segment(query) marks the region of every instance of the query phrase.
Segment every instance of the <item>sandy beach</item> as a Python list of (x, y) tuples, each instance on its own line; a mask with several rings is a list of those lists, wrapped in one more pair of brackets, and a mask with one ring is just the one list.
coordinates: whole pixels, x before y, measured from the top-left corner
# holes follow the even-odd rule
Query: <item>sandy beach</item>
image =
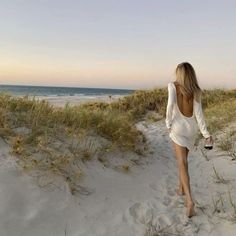
[(89, 102), (93, 102), (100, 101), (109, 103), (114, 101), (118, 99), (123, 97), (125, 95), (112, 95), (110, 96), (106, 95), (103, 95), (99, 96), (62, 96), (64, 97), (58, 96), (35, 96), (35, 99), (41, 100), (45, 100), (49, 102), (51, 104), (58, 107), (62, 107), (68, 104), (71, 106), (72, 106)]
[[(163, 119), (155, 122), (144, 120), (137, 123), (136, 127), (143, 132), (150, 147), (148, 153), (144, 156), (126, 153), (115, 153), (109, 157), (109, 163), (106, 165), (95, 159), (83, 164), (83, 169), (86, 174), (79, 183), (80, 190), (78, 195), (71, 195), (67, 185), (62, 178), (50, 179), (46, 176), (41, 176), (36, 172), (29, 174), (19, 171), (16, 166), (16, 158), (10, 152), (9, 144), (0, 138), (0, 164), (0, 193), (0, 236), (40, 236), (44, 235), (57, 236), (111, 236), (119, 236), (123, 235), (132, 236), (174, 235), (189, 236), (195, 235), (204, 236), (219, 236), (223, 235), (232, 236), (236, 233), (236, 221), (234, 209), (229, 200), (229, 191), (234, 203), (236, 195), (235, 182), (236, 178), (235, 163), (224, 153), (215, 147), (213, 150), (205, 152), (205, 158), (201, 151), (203, 144), (200, 142), (195, 151), (190, 154), (189, 159), (190, 176), (193, 196), (196, 201), (197, 216), (189, 219), (185, 216), (184, 198), (175, 194), (175, 190), (177, 182), (177, 170), (172, 148)], [(218, 183), (213, 170), (213, 166), (226, 181), (226, 183)], [(130, 170), (125, 172), (117, 167), (123, 164), (130, 165)], [(230, 127), (235, 127), (235, 122)], [(216, 138), (222, 134), (218, 133)]]

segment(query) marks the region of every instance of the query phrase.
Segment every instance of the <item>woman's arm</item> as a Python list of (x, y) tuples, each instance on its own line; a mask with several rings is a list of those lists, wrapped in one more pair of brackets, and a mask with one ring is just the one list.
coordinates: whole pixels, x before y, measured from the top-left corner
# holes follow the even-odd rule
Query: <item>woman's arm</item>
[(171, 127), (172, 122), (172, 118), (173, 108), (175, 100), (175, 96), (174, 92), (175, 94), (174, 88), (173, 88), (171, 83), (168, 83), (168, 99), (166, 111), (166, 118), (165, 120), (167, 129), (170, 129)]
[(202, 109), (202, 105), (201, 100), (200, 98), (200, 102), (197, 102), (194, 98), (194, 113), (198, 123), (199, 128), (204, 138), (209, 138), (211, 136), (207, 129), (205, 120), (204, 115)]

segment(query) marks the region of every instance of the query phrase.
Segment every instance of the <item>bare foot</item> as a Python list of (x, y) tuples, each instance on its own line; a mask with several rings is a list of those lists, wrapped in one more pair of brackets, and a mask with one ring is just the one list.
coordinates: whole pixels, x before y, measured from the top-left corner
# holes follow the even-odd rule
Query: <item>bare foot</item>
[(186, 206), (187, 208), (187, 209), (186, 213), (187, 217), (191, 218), (191, 217), (196, 215), (196, 213), (194, 209), (194, 203), (190, 203), (192, 204)]

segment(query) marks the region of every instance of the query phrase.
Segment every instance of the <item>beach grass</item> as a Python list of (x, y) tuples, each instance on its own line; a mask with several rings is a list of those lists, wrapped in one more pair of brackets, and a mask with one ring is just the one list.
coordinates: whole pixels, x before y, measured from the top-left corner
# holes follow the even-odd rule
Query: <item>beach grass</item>
[[(202, 103), (202, 105), (206, 122), (209, 132), (213, 135), (218, 132), (224, 130), (230, 123), (235, 122), (236, 112), (236, 90), (234, 89), (230, 90), (216, 89), (214, 90), (203, 90)], [(198, 140), (202, 138), (202, 136), (200, 132), (199, 131)]]

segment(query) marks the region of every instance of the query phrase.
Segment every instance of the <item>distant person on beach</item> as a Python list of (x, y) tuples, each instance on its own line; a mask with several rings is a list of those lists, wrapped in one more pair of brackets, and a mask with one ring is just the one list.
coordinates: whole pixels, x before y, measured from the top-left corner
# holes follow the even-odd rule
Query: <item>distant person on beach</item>
[(189, 151), (193, 151), (196, 136), (199, 128), (205, 140), (205, 144), (212, 147), (213, 140), (207, 129), (202, 109), (201, 98), (201, 94), (202, 92), (199, 86), (194, 69), (190, 63), (185, 62), (178, 65), (176, 69), (176, 81), (168, 83), (168, 100), (166, 114), (166, 125), (169, 132), (169, 137), (171, 138), (177, 161), (179, 172), (179, 185), (176, 191), (178, 195), (186, 195), (186, 206), (187, 210), (186, 214), (189, 218), (196, 214), (194, 208), (194, 202), (191, 195), (190, 180), (188, 170), (188, 161), (187, 159)]

